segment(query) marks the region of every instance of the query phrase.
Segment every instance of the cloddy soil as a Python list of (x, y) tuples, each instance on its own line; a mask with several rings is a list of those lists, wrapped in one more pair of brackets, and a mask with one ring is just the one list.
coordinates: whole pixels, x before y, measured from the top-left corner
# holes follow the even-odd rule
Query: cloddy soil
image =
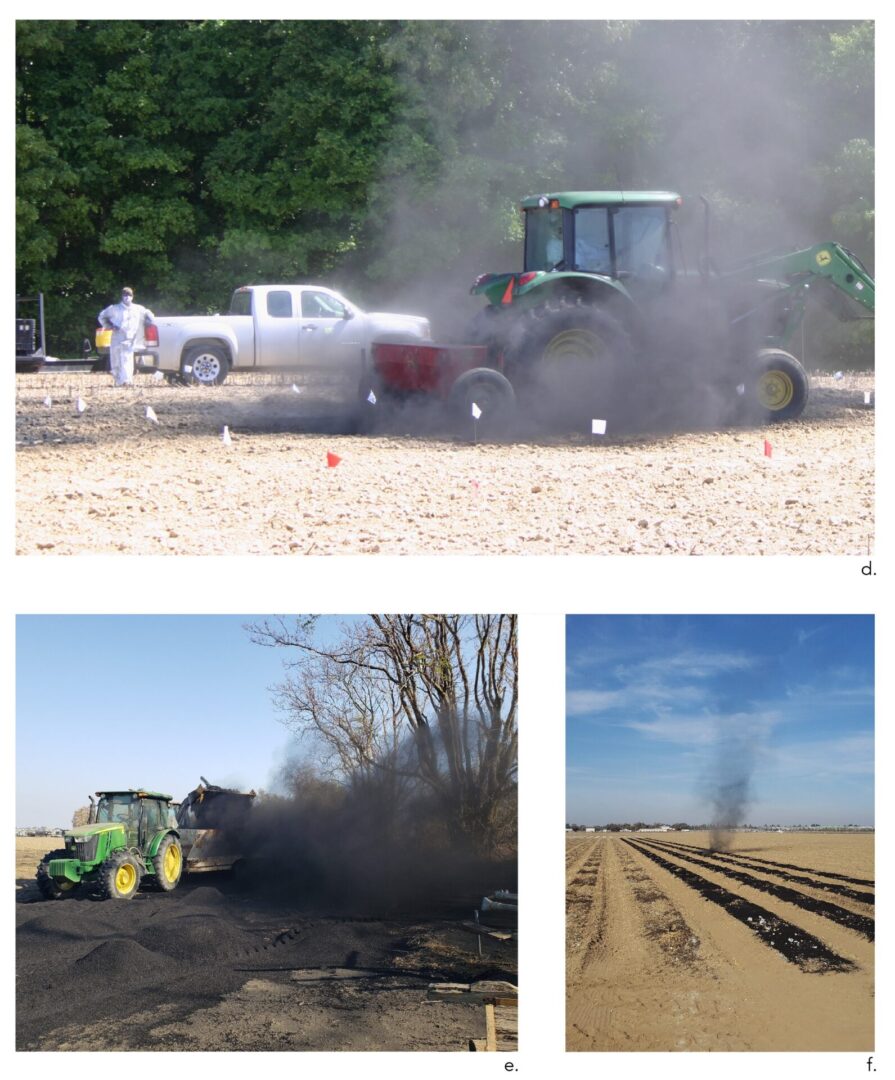
[(305, 909), (293, 899), (256, 893), (219, 873), (186, 878), (174, 893), (162, 894), (143, 887), (131, 901), (97, 901), (75, 893), (60, 901), (43, 901), (27, 873), (43, 852), (62, 841), (19, 841), (17, 845), (17, 1049), (23, 1050), (83, 1051), (88, 1050), (389, 1050), (466, 1051), (469, 1038), (485, 1038), (482, 1007), (427, 1000), (428, 983), (498, 979), (516, 983), (515, 945), (483, 941), (483, 957), (477, 956), (476, 937), (458, 929), (479, 898), (457, 897), (436, 910), (353, 914), (349, 902), (338, 912)]
[[(814, 376), (810, 403), (800, 420), (771, 427), (718, 427), (657, 417), (651, 434), (634, 434), (630, 425), (609, 423), (606, 436), (592, 436), (590, 430), (522, 427), (512, 442), (477, 441), (471, 422), (461, 438), (435, 413), (391, 418), (377, 435), (351, 435), (320, 396), (295, 394), (288, 376), (235, 374), (220, 388), (168, 386), (141, 374), (134, 389), (113, 388), (109, 375), (51, 372), (17, 376), (17, 553), (22, 554), (688, 554), (868, 554), (874, 535), (874, 409), (863, 398), (873, 387), (872, 375)], [(221, 441), (225, 424), (233, 441)], [(329, 468), (328, 453), (341, 460)], [(146, 418), (149, 405), (159, 422)]]
[(861, 834), (731, 833), (729, 850), (711, 850), (709, 833), (692, 832), (573, 835), (567, 841), (567, 1049), (594, 1051), (873, 1051), (874, 913), (873, 836)]

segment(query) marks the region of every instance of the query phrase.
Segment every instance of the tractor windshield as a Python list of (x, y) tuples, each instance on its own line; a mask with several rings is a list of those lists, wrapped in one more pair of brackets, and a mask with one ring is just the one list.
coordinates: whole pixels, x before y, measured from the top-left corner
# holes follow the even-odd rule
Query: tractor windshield
[(96, 817), (96, 823), (120, 823), (128, 825), (136, 822), (137, 807), (135, 798), (129, 794), (102, 795), (97, 806)]
[(563, 213), (561, 209), (538, 208), (526, 210), (525, 258), (524, 265), (527, 271), (541, 270), (548, 271), (563, 268), (564, 251), (563, 242)]

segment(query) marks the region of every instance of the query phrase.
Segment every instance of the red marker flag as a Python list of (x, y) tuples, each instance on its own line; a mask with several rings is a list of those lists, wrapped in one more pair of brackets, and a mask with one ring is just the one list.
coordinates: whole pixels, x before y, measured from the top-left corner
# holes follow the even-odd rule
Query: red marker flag
[(764, 440), (764, 456), (768, 457), (768, 458), (772, 457), (772, 447), (768, 440)]
[(327, 452), (327, 468), (334, 468), (339, 465), (342, 459), (338, 456), (331, 452)]

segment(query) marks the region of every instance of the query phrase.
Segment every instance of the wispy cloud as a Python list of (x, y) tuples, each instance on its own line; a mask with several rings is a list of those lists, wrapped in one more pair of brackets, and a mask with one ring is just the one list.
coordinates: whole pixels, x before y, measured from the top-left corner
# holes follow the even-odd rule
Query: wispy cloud
[[(662, 708), (693, 709), (710, 701), (710, 681), (722, 674), (746, 670), (755, 664), (755, 659), (740, 652), (685, 649), (671, 650), (662, 656), (652, 656), (627, 663), (605, 664), (600, 668), (602, 673), (597, 686), (569, 690), (567, 697), (567, 715), (575, 717), (599, 715), (614, 711), (629, 712), (648, 712)], [(576, 660), (579, 671), (585, 666)], [(571, 664), (569, 674), (573, 674)]]
[(829, 681), (825, 680), (814, 685), (802, 684), (791, 686), (786, 689), (786, 695), (789, 700), (807, 705), (819, 702), (830, 704), (834, 702), (857, 704), (865, 704), (871, 702), (874, 696), (874, 687), (868, 683), (863, 683), (859, 685), (830, 685)]
[(695, 716), (661, 715), (651, 720), (629, 720), (624, 722), (624, 726), (654, 740), (687, 746), (714, 745), (734, 739), (765, 739), (781, 719), (780, 713), (766, 710), (759, 710), (752, 712), (740, 712), (725, 714), (714, 712)]
[(625, 692), (620, 690), (579, 690), (568, 692), (566, 699), (566, 712), (568, 716), (574, 716), (595, 715), (615, 708), (622, 704), (627, 696)]
[(874, 735), (865, 732), (843, 737), (812, 741), (807, 741), (776, 748), (771, 765), (779, 775), (792, 778), (812, 778), (818, 781), (838, 776), (863, 776), (872, 777), (874, 773)]
[(746, 670), (755, 665), (756, 658), (741, 652), (733, 652), (683, 649), (679, 651), (642, 660), (630, 665), (620, 665), (615, 672), (618, 678), (627, 680), (648, 677), (684, 679), (708, 679), (723, 673)]

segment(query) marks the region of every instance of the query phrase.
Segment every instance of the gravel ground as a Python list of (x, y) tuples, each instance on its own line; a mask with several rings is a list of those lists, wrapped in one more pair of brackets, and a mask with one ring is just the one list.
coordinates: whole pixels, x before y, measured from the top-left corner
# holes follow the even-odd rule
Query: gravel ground
[[(813, 376), (810, 406), (799, 421), (773, 427), (741, 427), (626, 436), (606, 436), (554, 431), (501, 444), (459, 439), (433, 417), (410, 424), (402, 418), (385, 435), (347, 435), (319, 403), (295, 394), (287, 377), (245, 375), (214, 388), (173, 387), (140, 376), (134, 389), (114, 389), (108, 375), (52, 372), (17, 376), (17, 553), (22, 554), (662, 554), (866, 554), (872, 547), (874, 524), (874, 410), (864, 394), (873, 390), (873, 375)], [(233, 440), (226, 446), (221, 436), (225, 424)]]

